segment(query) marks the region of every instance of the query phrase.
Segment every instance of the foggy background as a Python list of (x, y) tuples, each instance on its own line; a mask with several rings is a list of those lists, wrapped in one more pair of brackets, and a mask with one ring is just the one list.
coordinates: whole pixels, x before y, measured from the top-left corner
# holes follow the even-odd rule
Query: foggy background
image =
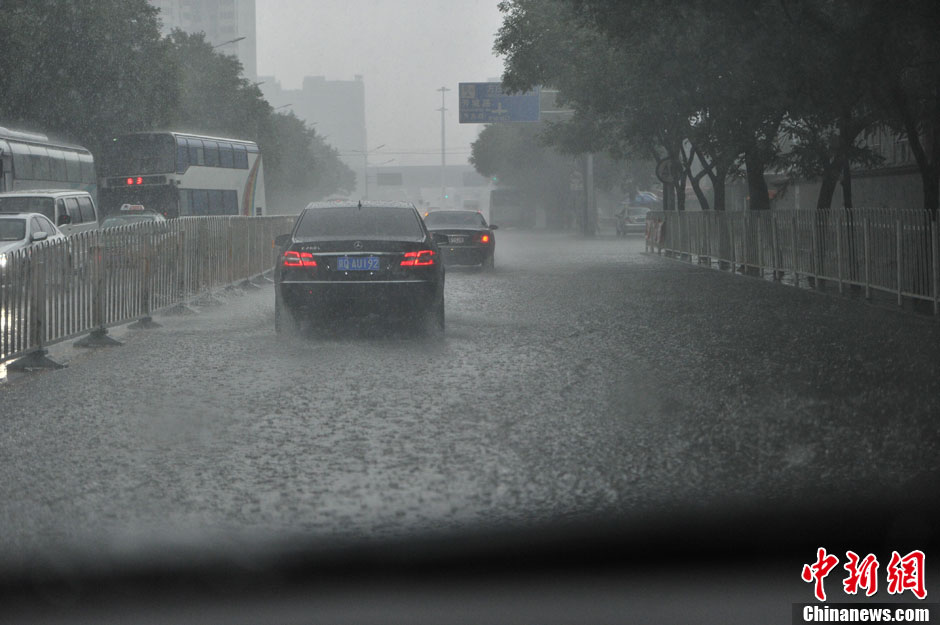
[(323, 76), (328, 80), (351, 80), (360, 73), (365, 83), (367, 142), (369, 150), (384, 144), (380, 154), (395, 159), (395, 165), (431, 165), (440, 163), (440, 118), (441, 94), (436, 90), (443, 86), (453, 90), (447, 93), (446, 134), (448, 164), (464, 164), (481, 125), (458, 124), (457, 89), (458, 82), (481, 82), (502, 75), (502, 62), (492, 54), (493, 40), (501, 22), (496, 0), (472, 0), (461, 2), (442, 2), (438, 0), (258, 0), (256, 7), (258, 76), (274, 75), (285, 89), (299, 89), (304, 76)]

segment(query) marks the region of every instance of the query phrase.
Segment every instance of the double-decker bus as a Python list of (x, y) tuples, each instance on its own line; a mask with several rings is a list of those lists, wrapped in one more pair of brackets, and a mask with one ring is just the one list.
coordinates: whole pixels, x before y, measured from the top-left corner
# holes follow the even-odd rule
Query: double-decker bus
[(97, 195), (97, 182), (93, 155), (83, 147), (50, 140), (43, 134), (10, 130), (0, 126), (0, 192), (45, 189), (68, 190), (81, 190), (89, 192), (94, 199)]
[(115, 137), (106, 147), (100, 158), (101, 174), (99, 196), (104, 215), (117, 212), (123, 204), (142, 205), (169, 218), (184, 216), (233, 215), (257, 216), (263, 214), (264, 198), (263, 166), (261, 154), (255, 142), (167, 131), (132, 133)]

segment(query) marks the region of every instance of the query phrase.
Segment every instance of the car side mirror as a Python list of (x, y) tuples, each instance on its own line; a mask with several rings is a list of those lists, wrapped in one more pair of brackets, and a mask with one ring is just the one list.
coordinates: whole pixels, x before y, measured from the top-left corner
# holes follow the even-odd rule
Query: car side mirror
[(490, 224), (489, 227), (491, 230), (495, 230), (498, 229), (498, 226), (493, 224)]
[(285, 247), (291, 238), (291, 234), (283, 234), (275, 237), (274, 240), (274, 247), (279, 248)]
[(71, 219), (70, 215), (66, 213), (63, 213), (58, 216), (57, 226), (67, 225), (71, 223)]
[(43, 231), (38, 231), (31, 234), (31, 242), (38, 242), (46, 240), (48, 237), (48, 233)]

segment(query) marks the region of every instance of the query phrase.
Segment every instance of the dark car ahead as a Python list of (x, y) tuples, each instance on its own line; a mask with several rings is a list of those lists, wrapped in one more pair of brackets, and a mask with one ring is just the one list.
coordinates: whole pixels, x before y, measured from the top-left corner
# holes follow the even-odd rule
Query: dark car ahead
[(415, 207), (411, 203), (393, 202), (323, 202), (309, 204), (299, 216), (290, 235), (284, 235), (275, 241), (278, 252), (275, 274), (275, 329), (280, 332), (292, 327), (321, 327), (340, 318), (377, 315), (382, 319), (407, 321), (433, 332), (442, 332), (444, 328), (444, 270), (439, 251)]
[(427, 213), (424, 218), (425, 225), (434, 236), (440, 247), (444, 263), (448, 265), (480, 265), (485, 269), (492, 269), (494, 265), (495, 237), (493, 232), (498, 226), (488, 225), (480, 212), (471, 210), (440, 210)]

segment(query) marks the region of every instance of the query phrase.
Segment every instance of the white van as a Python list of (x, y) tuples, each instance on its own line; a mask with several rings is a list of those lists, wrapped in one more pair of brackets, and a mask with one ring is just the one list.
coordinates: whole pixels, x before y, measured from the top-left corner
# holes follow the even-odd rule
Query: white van
[(99, 228), (99, 214), (94, 200), (88, 192), (76, 190), (29, 190), (0, 193), (0, 213), (23, 212), (41, 213), (54, 223), (64, 234), (69, 235)]

